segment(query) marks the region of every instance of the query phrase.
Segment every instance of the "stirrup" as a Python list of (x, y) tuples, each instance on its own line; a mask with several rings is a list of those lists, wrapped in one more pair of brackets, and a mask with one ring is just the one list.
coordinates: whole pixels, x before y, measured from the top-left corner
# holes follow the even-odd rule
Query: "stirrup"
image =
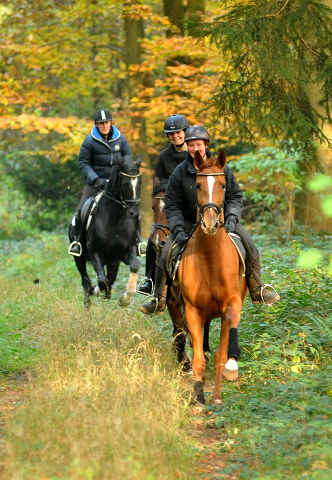
[[(260, 293), (261, 299), (263, 304), (268, 307), (272, 305), (273, 304), (269, 304), (264, 301), (263, 294), (264, 291), (267, 287), (272, 289), (277, 295), (279, 295), (275, 288), (271, 285), (269, 284), (265, 284), (262, 286), (260, 286)], [(276, 301), (278, 301), (277, 299)], [(274, 301), (273, 303), (275, 303)], [(280, 299), (280, 296), (279, 297)]]
[(137, 287), (136, 293), (143, 294), (141, 295), (151, 296), (151, 294), (143, 293), (145, 292), (140, 292), (140, 288), (146, 279), (150, 281), (152, 286), (151, 290), (153, 293), (154, 289), (154, 283), (152, 279), (146, 276), (139, 282), (139, 283)]
[(145, 245), (145, 252), (146, 252), (147, 244), (146, 242), (139, 242), (137, 246), (138, 254), (138, 256), (142, 257), (146, 257), (146, 253), (145, 254), (142, 250), (142, 246)]
[(145, 303), (149, 303), (145, 301), (150, 297), (151, 297), (151, 302), (154, 298), (156, 301), (156, 305), (154, 311), (149, 315), (153, 315), (156, 311), (158, 304), (158, 298), (153, 295), (155, 294), (151, 294), (146, 296), (144, 301), (142, 301), (140, 305), (142, 306)]
[[(77, 241), (73, 241), (70, 245), (68, 250), (68, 254), (75, 256), (81, 257), (80, 256), (82, 255), (82, 247), (81, 243)], [(77, 245), (75, 244), (79, 245), (80, 250), (79, 253), (71, 252), (71, 248), (75, 245)]]

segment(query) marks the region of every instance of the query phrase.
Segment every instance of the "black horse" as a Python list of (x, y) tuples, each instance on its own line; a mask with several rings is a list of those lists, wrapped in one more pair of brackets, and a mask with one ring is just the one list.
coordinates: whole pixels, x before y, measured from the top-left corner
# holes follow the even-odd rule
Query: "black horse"
[[(139, 169), (143, 156), (139, 156), (135, 162), (130, 158), (122, 159), (113, 167), (112, 172), (103, 192), (97, 195), (99, 202), (93, 206), (92, 211), (85, 222), (86, 227), (80, 241), (82, 245), (82, 256), (74, 256), (76, 265), (81, 275), (85, 298), (84, 303), (87, 308), (91, 305), (90, 296), (104, 292), (106, 300), (110, 298), (112, 286), (116, 279), (120, 263), (121, 261), (130, 267), (130, 274), (126, 289), (119, 301), (120, 306), (125, 306), (129, 304), (133, 295), (136, 291), (137, 275), (140, 264), (137, 258), (137, 245), (140, 229), (140, 193), (142, 180)], [(97, 275), (99, 286), (93, 287), (86, 269), (87, 261), (90, 261)], [(73, 225), (69, 226), (69, 239), (72, 243), (74, 237)], [(107, 269), (107, 275), (104, 270), (105, 265)]]

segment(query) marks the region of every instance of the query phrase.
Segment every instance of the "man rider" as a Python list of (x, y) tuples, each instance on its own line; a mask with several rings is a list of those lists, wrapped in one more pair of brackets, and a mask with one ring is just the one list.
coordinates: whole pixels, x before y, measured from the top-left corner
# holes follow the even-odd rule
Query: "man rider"
[(127, 140), (113, 124), (111, 112), (106, 109), (100, 109), (95, 112), (94, 119), (95, 124), (91, 132), (85, 139), (81, 147), (79, 155), (79, 167), (87, 182), (77, 209), (73, 218), (72, 223), (74, 227), (74, 239), (69, 248), (68, 253), (80, 257), (82, 249), (80, 242), (82, 223), (80, 216), (82, 208), (86, 200), (105, 188), (105, 185), (111, 174), (112, 168), (120, 157), (132, 156), (132, 152)]

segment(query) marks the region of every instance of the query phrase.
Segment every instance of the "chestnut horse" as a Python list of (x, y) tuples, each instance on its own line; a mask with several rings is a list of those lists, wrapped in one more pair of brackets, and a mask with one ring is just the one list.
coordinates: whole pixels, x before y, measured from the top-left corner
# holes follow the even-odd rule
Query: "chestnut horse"
[(215, 318), (221, 317), (221, 328), (219, 345), (214, 358), (214, 363), (216, 374), (214, 392), (212, 398), (212, 402), (217, 404), (221, 403), (220, 389), (222, 377), (234, 381), (238, 376), (237, 359), (240, 353), (238, 342), (238, 327), (240, 320), (240, 314), (247, 292), (247, 286), (242, 274), (237, 250), (223, 227), (224, 218), (223, 205), (226, 183), (224, 171), (226, 160), (225, 152), (221, 150), (217, 159), (213, 158), (209, 159), (205, 162), (199, 152), (195, 153), (194, 165), (198, 171), (196, 179), (198, 210), (198, 226), (190, 239), (182, 256), (178, 271), (178, 281), (184, 304), (186, 324), (190, 337), (193, 353), (192, 367), (195, 378), (194, 390), (196, 402), (205, 404), (203, 385), (206, 362), (203, 350), (203, 327)]
[[(181, 306), (177, 299), (173, 295), (171, 290), (169, 287), (167, 295), (167, 307), (173, 323), (173, 346), (179, 362), (182, 363), (185, 370), (191, 370), (191, 358), (185, 350), (186, 336), (184, 324), (182, 316), (182, 311)], [(161, 192), (153, 197), (152, 207), (154, 214), (154, 232), (152, 237), (152, 241), (156, 254), (157, 262), (160, 257), (164, 245), (170, 232), (170, 230), (167, 222), (165, 206), (165, 192)]]

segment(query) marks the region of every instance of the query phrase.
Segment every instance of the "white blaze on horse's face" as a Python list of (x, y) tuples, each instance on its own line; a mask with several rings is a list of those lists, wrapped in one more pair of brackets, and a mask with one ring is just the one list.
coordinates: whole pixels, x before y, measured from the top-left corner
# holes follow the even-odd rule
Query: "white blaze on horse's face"
[(165, 202), (162, 198), (159, 203), (159, 213), (162, 214), (165, 208)]
[(215, 178), (212, 176), (208, 176), (207, 179), (208, 186), (209, 198), (209, 203), (213, 203), (213, 190), (215, 182)]
[(138, 178), (132, 178), (131, 181), (131, 183), (133, 191), (133, 199), (136, 200), (137, 198), (137, 192), (138, 192), (137, 188), (138, 182)]

